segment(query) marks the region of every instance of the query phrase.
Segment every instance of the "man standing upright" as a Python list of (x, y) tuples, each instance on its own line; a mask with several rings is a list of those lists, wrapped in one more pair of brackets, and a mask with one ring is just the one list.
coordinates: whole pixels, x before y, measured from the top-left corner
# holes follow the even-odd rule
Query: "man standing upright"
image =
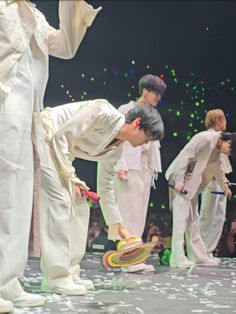
[[(160, 141), (153, 141), (138, 147), (133, 147), (127, 142), (124, 144), (122, 156), (118, 163), (118, 179), (116, 195), (121, 214), (126, 226), (132, 234), (142, 237), (145, 225), (148, 207), (151, 186), (155, 186), (153, 181), (157, 179), (158, 173), (162, 171), (161, 166), (160, 145)], [(166, 89), (166, 84), (157, 76), (150, 74), (148, 74), (140, 78), (138, 86), (140, 95), (137, 101), (131, 101), (127, 104), (120, 106), (118, 110), (125, 115), (130, 110), (142, 104), (149, 106), (156, 107)], [(122, 269), (125, 271), (131, 272), (140, 271), (147, 271), (154, 270), (151, 265), (142, 264), (134, 265)]]
[[(222, 191), (218, 183), (214, 177), (213, 179), (206, 187), (201, 194), (200, 221), (200, 232), (205, 245), (207, 249), (208, 255), (213, 259), (213, 252), (216, 248), (222, 232), (226, 213), (227, 198), (223, 195), (218, 194), (214, 194), (211, 192), (217, 192)], [(205, 125), (209, 132), (216, 132), (225, 131), (227, 122), (223, 111), (219, 109), (214, 109), (207, 112), (205, 119)], [(232, 170), (229, 159), (226, 155), (222, 155), (222, 165), (226, 174), (230, 173)], [(216, 259), (220, 264), (220, 259)]]
[(43, 99), (48, 78), (48, 65), (49, 55), (66, 59), (73, 58), (88, 28), (92, 23), (99, 9), (95, 10), (84, 1), (59, 1), (59, 9), (60, 29), (56, 29), (50, 26), (43, 15), (32, 2), (24, 0), (1, 0), (0, 5), (0, 97), (0, 225), (0, 313), (12, 311), (14, 306), (38, 306), (44, 304), (44, 299), (41, 295), (26, 293), (22, 288), (18, 280), (23, 274), (28, 256), (28, 243), (33, 200), (34, 174), (34, 152), (33, 143), (35, 135), (32, 117), (34, 112), (39, 112), (43, 106)]

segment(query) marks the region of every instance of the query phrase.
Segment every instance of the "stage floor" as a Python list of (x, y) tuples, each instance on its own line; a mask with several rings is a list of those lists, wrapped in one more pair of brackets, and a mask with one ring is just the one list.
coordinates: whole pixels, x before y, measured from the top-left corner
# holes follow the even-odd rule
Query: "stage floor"
[[(137, 274), (123, 273), (119, 269), (111, 270), (105, 270), (100, 263), (101, 255), (97, 253), (90, 253), (86, 255), (81, 264), (82, 271), (80, 276), (91, 279), (95, 282), (95, 290), (89, 291), (86, 296), (72, 297), (67, 297), (55, 294), (43, 294), (46, 299), (45, 306), (32, 309), (25, 308), (15, 310), (14, 314), (51, 313), (57, 314), (62, 313), (70, 314), (93, 313), (137, 314), (176, 313), (186, 314), (193, 313), (210, 313), (219, 314), (236, 313), (236, 259), (222, 259), (222, 265), (215, 267), (195, 267), (190, 271), (170, 268), (166, 266), (159, 266), (158, 256), (152, 256), (147, 263), (153, 264), (156, 270), (155, 273), (143, 274)], [(26, 270), (26, 274), (23, 280), (23, 285), (27, 291), (39, 292), (41, 276), (38, 259), (30, 259)]]

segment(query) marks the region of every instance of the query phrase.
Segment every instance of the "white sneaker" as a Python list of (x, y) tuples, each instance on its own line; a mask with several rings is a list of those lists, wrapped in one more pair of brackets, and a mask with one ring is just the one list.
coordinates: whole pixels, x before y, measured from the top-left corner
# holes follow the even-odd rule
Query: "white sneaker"
[(212, 253), (209, 254), (209, 258), (217, 262), (219, 266), (221, 263), (221, 259), (217, 257), (216, 256), (215, 258)]
[(136, 273), (142, 273), (153, 272), (155, 271), (155, 267), (154, 269), (153, 265), (145, 264), (146, 263), (141, 263), (139, 264), (133, 265), (125, 267), (121, 267), (121, 269), (123, 272)]
[(196, 261), (196, 264), (202, 266), (218, 266), (219, 264), (218, 260), (216, 260), (207, 256), (207, 257), (202, 260), (200, 260)]
[(85, 295), (87, 292), (87, 290), (85, 286), (80, 284), (76, 284), (74, 281), (66, 283), (56, 286), (49, 287), (44, 286), (42, 287), (41, 285), (41, 291), (51, 293), (55, 293), (65, 295)]
[(92, 281), (92, 280), (85, 279), (81, 279), (78, 275), (75, 275), (74, 274), (73, 279), (76, 284), (83, 285), (86, 289), (90, 290), (94, 289), (94, 285)]
[(10, 301), (17, 307), (31, 307), (40, 306), (44, 304), (45, 300), (42, 296), (38, 294), (28, 293), (24, 291), (20, 283), (17, 279), (15, 279), (12, 281), (5, 287), (1, 290), (1, 296), (6, 300)]
[(9, 313), (13, 311), (14, 311), (14, 306), (12, 302), (10, 301), (5, 300), (0, 297), (0, 313)]
[(170, 260), (170, 267), (179, 268), (180, 268), (184, 269), (194, 267), (196, 264), (192, 261), (191, 261), (186, 258), (186, 259), (183, 260), (178, 262)]

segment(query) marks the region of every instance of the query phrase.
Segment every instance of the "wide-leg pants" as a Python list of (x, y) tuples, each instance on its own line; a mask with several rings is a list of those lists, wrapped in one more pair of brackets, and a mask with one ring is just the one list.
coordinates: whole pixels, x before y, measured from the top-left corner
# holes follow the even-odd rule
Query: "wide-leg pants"
[(32, 121), (32, 101), (30, 97), (24, 97), (24, 93), (27, 89), (22, 85), (21, 94), (14, 93), (10, 94), (5, 102), (0, 102), (0, 287), (16, 277), (22, 276), (28, 259), (28, 244), (31, 218), (33, 198), (33, 183), (34, 177), (33, 150), (31, 129)]
[(184, 245), (184, 240), (186, 240), (187, 253), (188, 257), (191, 261), (197, 262), (204, 261), (207, 257), (207, 253), (206, 248), (201, 237), (199, 227), (199, 216), (197, 208), (197, 203), (198, 199), (197, 194), (193, 200), (188, 200), (185, 196), (177, 194), (174, 198), (172, 206), (173, 208), (173, 222), (172, 245), (172, 263), (180, 263), (185, 260)]
[(201, 198), (200, 221), (200, 229), (201, 235), (206, 246), (208, 253), (211, 254), (216, 248), (222, 232), (226, 213), (227, 198), (223, 195), (212, 194), (211, 191), (221, 191), (220, 187), (216, 180), (212, 180), (206, 187), (201, 194)]
[(148, 208), (152, 178), (152, 174), (148, 167), (148, 162), (146, 154), (142, 154), (140, 164), (140, 168), (136, 170), (129, 170), (129, 178), (127, 182), (121, 182), (117, 179), (117, 190), (116, 192), (119, 209), (125, 226), (129, 231), (133, 235), (142, 236), (144, 230)]
[(78, 206), (74, 209), (75, 215), (72, 214), (72, 203), (67, 189), (63, 183), (55, 166), (52, 156), (53, 153), (49, 144), (45, 144), (45, 148), (40, 150), (41, 160), (41, 191), (40, 200), (41, 234), (41, 249), (42, 251), (41, 266), (43, 272), (44, 280), (49, 286), (60, 285), (72, 280), (73, 273), (79, 275), (80, 268), (79, 264), (85, 253), (89, 220), (89, 208), (85, 198), (78, 200)]

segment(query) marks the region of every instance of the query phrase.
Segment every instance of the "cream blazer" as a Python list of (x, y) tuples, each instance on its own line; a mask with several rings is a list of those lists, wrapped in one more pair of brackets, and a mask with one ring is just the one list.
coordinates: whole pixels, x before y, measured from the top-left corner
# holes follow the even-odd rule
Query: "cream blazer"
[(122, 221), (117, 203), (115, 199), (115, 187), (114, 182), (115, 170), (115, 166), (121, 154), (122, 150), (123, 142), (119, 141), (112, 145), (110, 145), (125, 123), (125, 119), (123, 115), (116, 110), (109, 102), (103, 99), (73, 103), (51, 108), (46, 108), (41, 114), (43, 124), (46, 131), (46, 141), (52, 146), (57, 169), (62, 178), (66, 184), (71, 196), (72, 206), (76, 204), (75, 183), (79, 180), (76, 176), (72, 162), (76, 157), (92, 161), (98, 161), (97, 189), (101, 198), (100, 203), (105, 220), (108, 225), (121, 223)]
[[(34, 4), (24, 0), (1, 0), (0, 3), (0, 89), (0, 101), (4, 100), (11, 91), (17, 70), (16, 65), (23, 53), (28, 47), (32, 37), (34, 35), (36, 41), (45, 58), (44, 66), (45, 80), (44, 85), (41, 90), (41, 107), (48, 77), (48, 55), (66, 59), (72, 58), (75, 54), (85, 34), (87, 29), (92, 23), (98, 12), (101, 8), (95, 10), (84, 1), (68, 0), (59, 2), (59, 10), (60, 28), (56, 29), (50, 26), (41, 12), (36, 8)], [(19, 15), (18, 8), (23, 15), (28, 24), (23, 25)]]

